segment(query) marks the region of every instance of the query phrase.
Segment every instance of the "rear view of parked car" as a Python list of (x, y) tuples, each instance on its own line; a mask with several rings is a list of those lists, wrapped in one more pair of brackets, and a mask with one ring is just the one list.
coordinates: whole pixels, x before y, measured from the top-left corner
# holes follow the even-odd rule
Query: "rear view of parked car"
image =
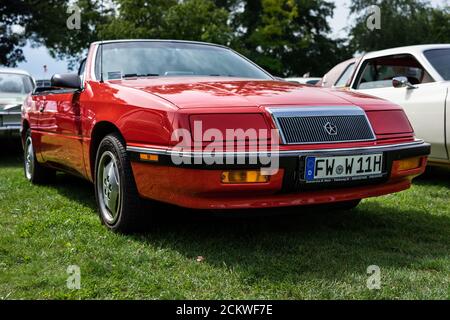
[(21, 107), (26, 97), (34, 88), (34, 82), (31, 76), (26, 72), (21, 70), (5, 68), (6, 69), (0, 69), (0, 136), (5, 135), (19, 135), (21, 124)]

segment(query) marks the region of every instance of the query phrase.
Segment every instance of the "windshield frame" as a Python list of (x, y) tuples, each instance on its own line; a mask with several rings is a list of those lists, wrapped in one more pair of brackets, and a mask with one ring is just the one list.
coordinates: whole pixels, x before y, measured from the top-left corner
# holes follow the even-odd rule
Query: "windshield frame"
[[(221, 45), (211, 43), (191, 41), (177, 40), (157, 40), (147, 39), (143, 40), (137, 39), (139, 40), (119, 40), (101, 41), (94, 43), (96, 46), (95, 52), (93, 52), (93, 62), (91, 65), (91, 79), (95, 81), (102, 81), (102, 79), (99, 79), (99, 72), (97, 72), (97, 64), (102, 62), (101, 61), (102, 46), (107, 44), (139, 42), (148, 42), (171, 43), (177, 43), (199, 45), (210, 46), (220, 48), (224, 50), (228, 50), (244, 60), (253, 66), (258, 69), (268, 77), (268, 79), (248, 78), (246, 79), (251, 80), (276, 80), (276, 78), (267, 71), (243, 55), (228, 47)], [(210, 77), (211, 79), (218, 78), (214, 76), (199, 75), (195, 75), (191, 77)], [(169, 76), (165, 76), (159, 75), (151, 78), (172, 78)], [(122, 78), (119, 80), (125, 80), (128, 78)], [(114, 79), (104, 80), (105, 81), (110, 81)], [(189, 75), (184, 77), (189, 78)], [(241, 79), (240, 77), (235, 79)], [(100, 69), (100, 65), (98, 68)]]

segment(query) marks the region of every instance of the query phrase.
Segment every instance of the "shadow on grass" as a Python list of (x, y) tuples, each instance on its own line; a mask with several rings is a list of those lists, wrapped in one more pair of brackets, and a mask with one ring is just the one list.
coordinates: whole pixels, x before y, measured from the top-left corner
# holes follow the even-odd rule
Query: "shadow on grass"
[(421, 185), (436, 185), (448, 188), (450, 189), (450, 166), (446, 167), (442, 167), (428, 166), (425, 173), (414, 180), (414, 183)]
[(64, 173), (58, 173), (57, 177), (55, 182), (50, 185), (50, 187), (54, 188), (58, 193), (65, 197), (75, 201), (81, 202), (88, 207), (94, 211), (97, 211), (97, 207), (95, 197), (94, 185), (88, 181), (81, 178), (77, 177)]
[[(382, 268), (415, 266), (427, 269), (445, 268), (437, 264), (422, 264), (428, 261), (448, 258), (450, 250), (450, 217), (445, 215), (434, 215), (411, 203), (387, 206), (381, 201), (365, 201), (355, 210), (348, 212), (327, 211), (304, 207), (242, 211), (234, 211), (227, 214), (216, 215), (208, 212), (165, 206), (160, 212), (156, 227), (147, 233), (129, 236), (130, 239), (150, 244), (155, 247), (174, 250), (192, 260), (199, 256), (205, 257), (205, 263), (221, 268), (238, 269), (243, 281), (248, 284), (265, 279), (269, 281), (308, 281), (311, 277), (332, 281), (353, 273), (365, 276), (367, 266), (374, 264)], [(60, 194), (70, 199), (81, 202), (96, 211), (95, 197), (92, 183), (64, 174), (60, 174), (53, 186)], [(439, 185), (450, 189), (449, 181), (450, 171), (446, 169), (432, 168), (425, 174), (414, 182), (420, 185)], [(0, 166), (21, 166), (21, 161), (15, 164), (14, 159), (20, 158), (20, 153), (0, 156)], [(420, 199), (410, 199), (419, 203)]]
[(428, 259), (438, 259), (447, 257), (450, 250), (450, 216), (434, 216), (419, 210), (407, 210), (384, 206), (377, 202), (362, 203), (361, 208), (348, 212), (328, 212), (311, 208), (288, 208), (267, 210), (267, 216), (259, 216), (260, 211), (256, 212), (254, 217), (242, 217), (239, 212), (230, 213), (227, 217), (219, 217), (200, 215), (197, 211), (169, 213), (150, 234), (133, 236), (136, 240), (143, 241), (160, 248), (170, 248), (192, 259), (202, 255), (207, 263), (220, 267), (239, 268), (256, 279), (261, 277), (279, 281), (298, 276), (298, 272), (319, 272), (323, 278), (335, 279), (341, 274), (347, 272), (359, 272), (364, 274), (367, 267), (373, 264), (385, 267), (402, 267)]

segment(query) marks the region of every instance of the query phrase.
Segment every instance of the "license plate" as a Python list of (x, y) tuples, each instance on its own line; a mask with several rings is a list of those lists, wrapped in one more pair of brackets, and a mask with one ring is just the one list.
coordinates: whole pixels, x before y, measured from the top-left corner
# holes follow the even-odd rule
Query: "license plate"
[(304, 177), (307, 182), (334, 181), (344, 181), (370, 178), (382, 176), (383, 164), (383, 153), (378, 154), (363, 155), (351, 156), (319, 157), (311, 156), (306, 158), (305, 176)]

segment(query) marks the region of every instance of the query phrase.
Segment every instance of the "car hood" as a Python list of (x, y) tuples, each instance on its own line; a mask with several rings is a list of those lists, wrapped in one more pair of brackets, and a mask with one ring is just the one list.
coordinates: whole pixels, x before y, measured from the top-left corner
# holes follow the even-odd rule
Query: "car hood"
[(23, 103), (26, 97), (26, 95), (20, 95), (14, 94), (16, 95), (0, 93), (0, 111), (12, 111), (12, 110), (16, 111), (16, 109), (20, 110), (21, 106)]
[(377, 109), (385, 107), (397, 108), (391, 103), (372, 96), (356, 93), (295, 84), (289, 82), (270, 80), (257, 80), (222, 78), (209, 78), (155, 78), (116, 80), (110, 82), (115, 85), (129, 87), (155, 95), (168, 101), (180, 108), (229, 107), (268, 106), (312, 106), (316, 105), (327, 106), (339, 106), (352, 104), (360, 106), (365, 109)]

